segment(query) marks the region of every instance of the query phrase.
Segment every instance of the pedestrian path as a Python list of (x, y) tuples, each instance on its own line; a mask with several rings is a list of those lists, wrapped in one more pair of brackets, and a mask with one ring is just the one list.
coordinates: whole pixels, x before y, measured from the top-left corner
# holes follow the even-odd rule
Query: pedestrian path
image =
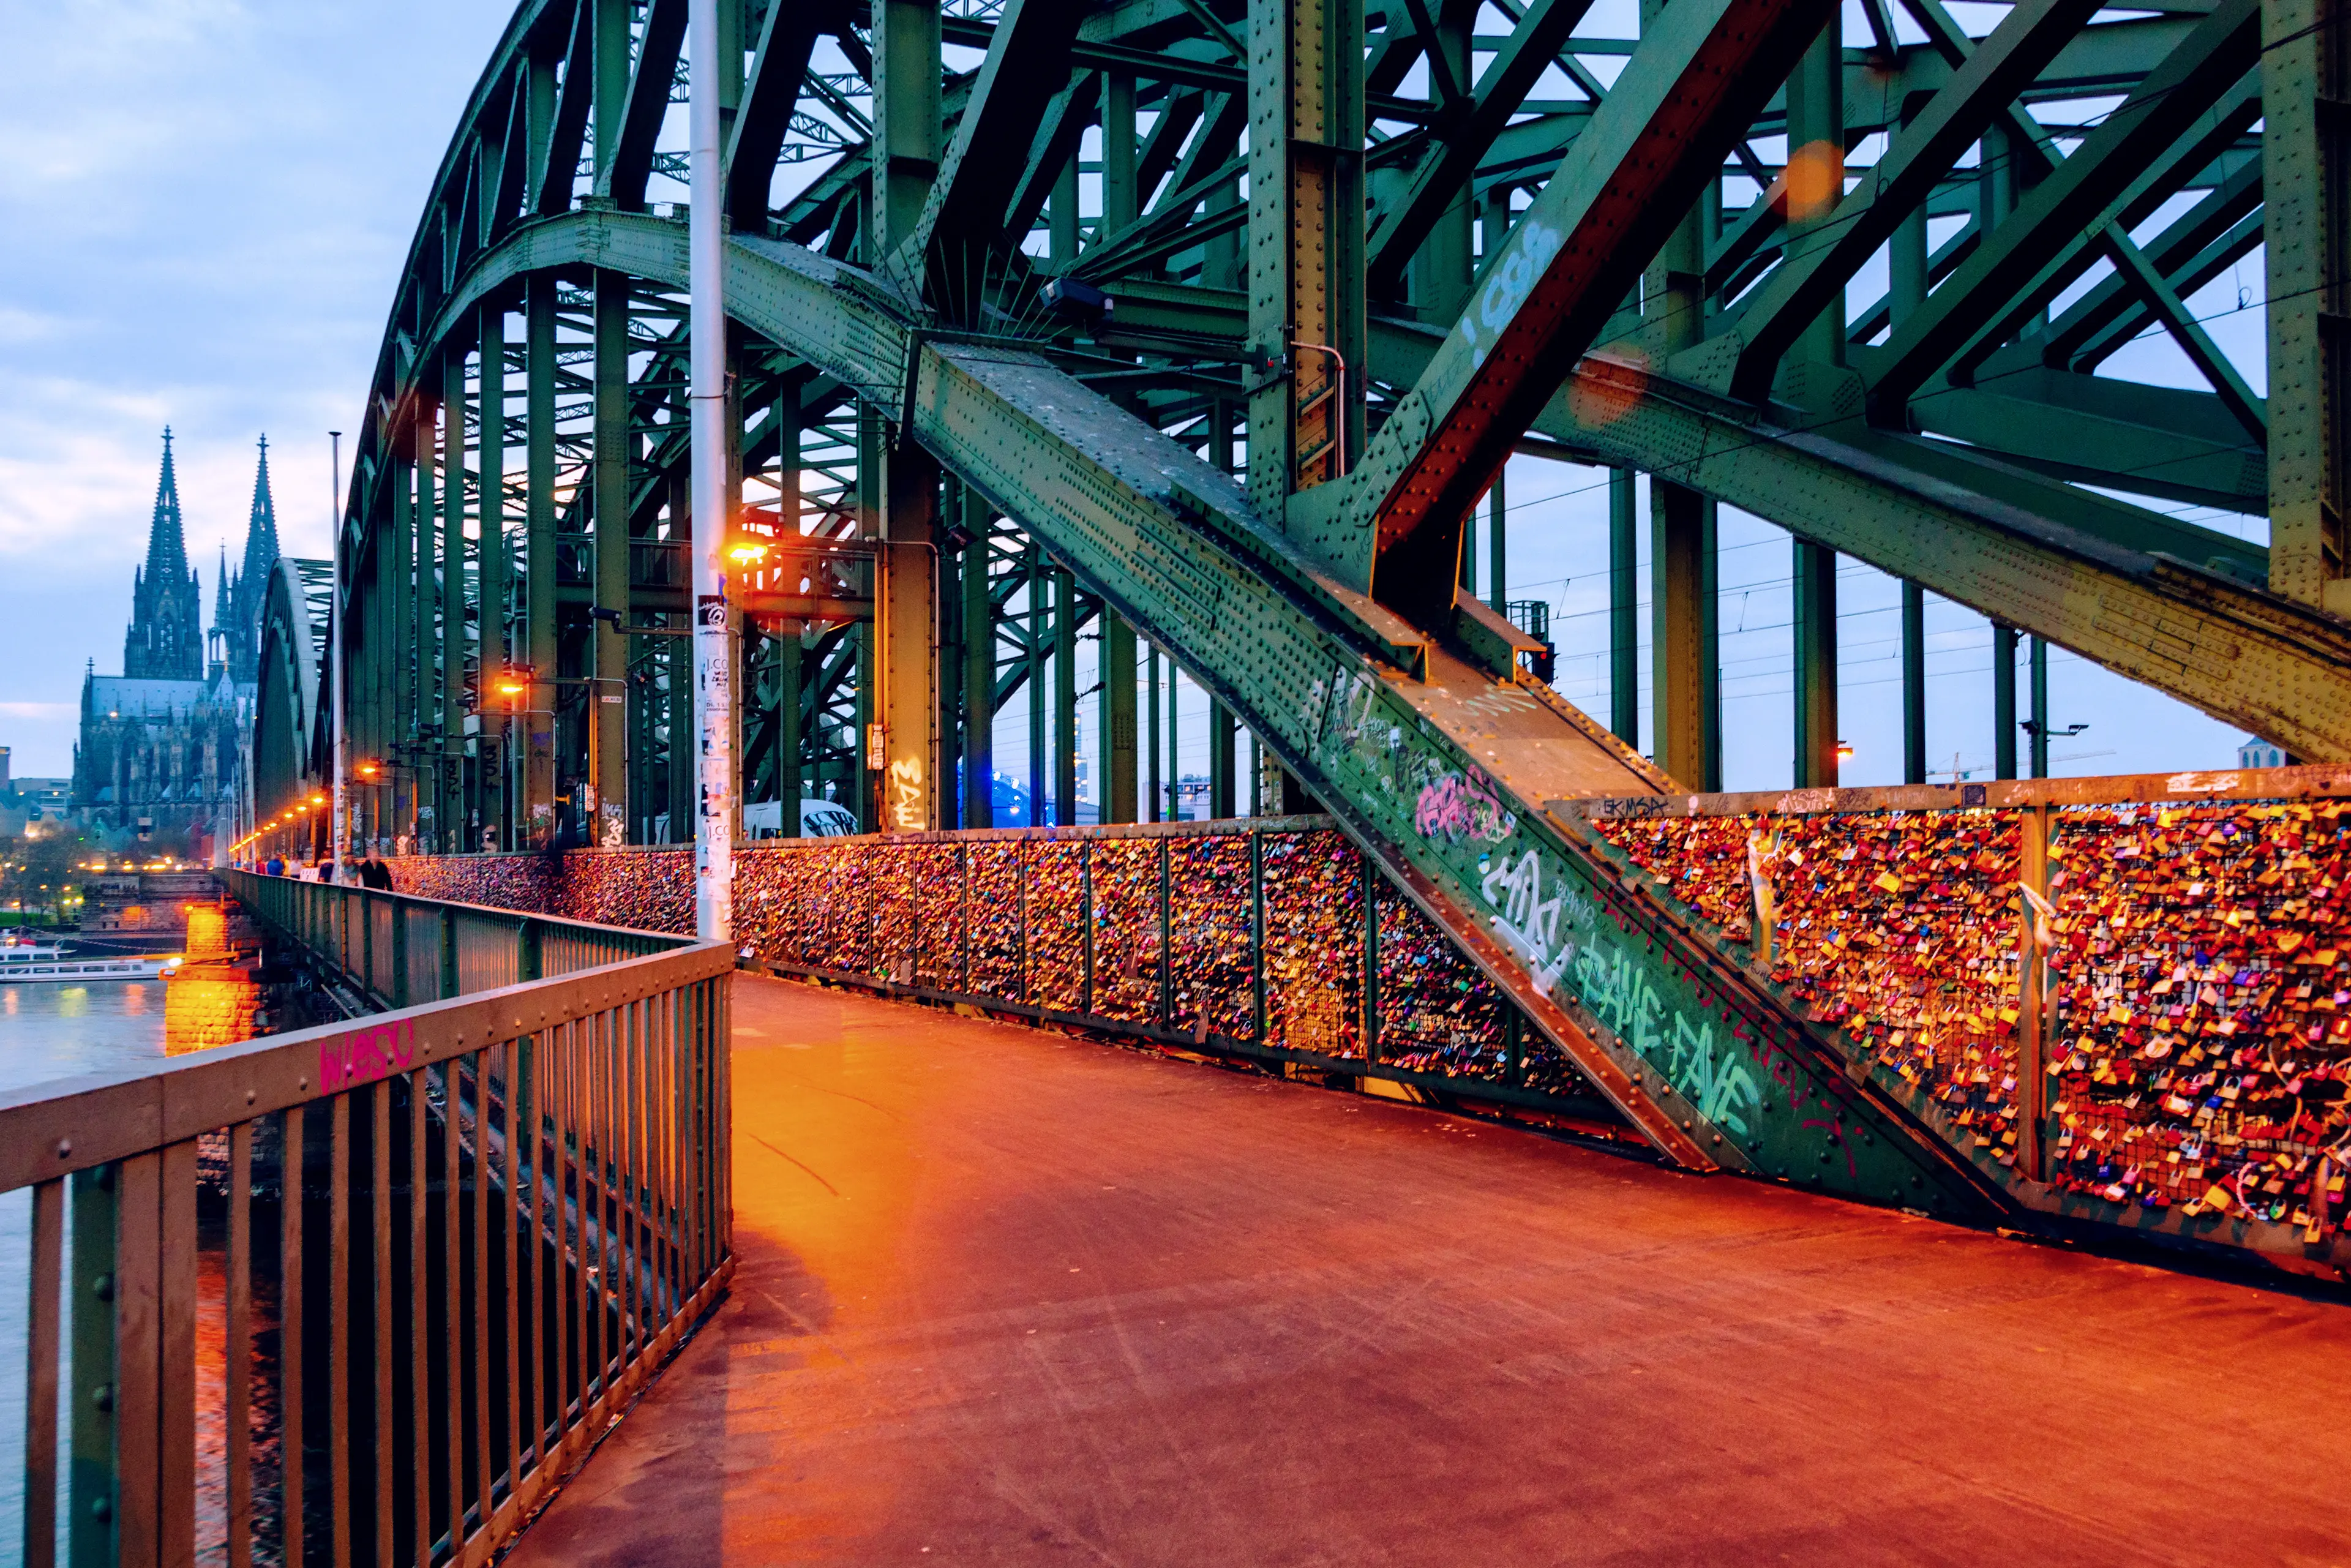
[(736, 1273), (731, 1298), (517, 1546), (521, 1564), (1074, 1563), (1131, 1564), (2005, 1561), (2037, 1563), (2351, 1561), (2340, 1399), (2351, 1357), (2351, 1307), (2036, 1246), (1737, 1178), (1689, 1176), (1507, 1128), (879, 999), (746, 977), (735, 1001)]

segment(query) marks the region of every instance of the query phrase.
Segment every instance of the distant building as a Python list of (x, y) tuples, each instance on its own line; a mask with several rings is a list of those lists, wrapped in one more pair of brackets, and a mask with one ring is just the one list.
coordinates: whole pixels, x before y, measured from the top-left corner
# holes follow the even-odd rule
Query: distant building
[(254, 710), (261, 600), (278, 549), (263, 445), (242, 570), (218, 586), (209, 669), (205, 667), (198, 580), (187, 562), (183, 525), (168, 429), (146, 559), (134, 577), (132, 615), (125, 638), (124, 674), (119, 677), (86, 673), (70, 805), (109, 849), (168, 840), (190, 857), (202, 855), (234, 831), (246, 788), (245, 754)]
[(2282, 748), (2276, 745), (2257, 739), (2249, 739), (2239, 747), (2239, 767), (2246, 768), (2268, 768), (2287, 766), (2287, 758)]

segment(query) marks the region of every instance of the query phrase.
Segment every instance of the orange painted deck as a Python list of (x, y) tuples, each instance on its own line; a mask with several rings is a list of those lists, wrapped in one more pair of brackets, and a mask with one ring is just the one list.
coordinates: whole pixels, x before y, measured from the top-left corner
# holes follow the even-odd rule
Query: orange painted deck
[(2351, 1307), (2025, 1244), (1729, 1177), (1698, 1178), (1456, 1117), (855, 996), (747, 977), (737, 988), (737, 1273), (730, 1299), (520, 1542), (510, 1562), (528, 1564), (1077, 1563), (1115, 1564), (1680, 1563), (2343, 1563), (2351, 1560), (2342, 1400), (2351, 1385)]

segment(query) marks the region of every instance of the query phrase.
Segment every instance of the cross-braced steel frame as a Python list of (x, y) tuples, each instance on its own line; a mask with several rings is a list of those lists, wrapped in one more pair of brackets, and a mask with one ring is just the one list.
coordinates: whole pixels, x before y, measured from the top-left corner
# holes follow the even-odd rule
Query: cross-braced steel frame
[[(743, 526), (778, 543), (739, 593), (747, 798), (831, 795), (878, 831), (988, 824), (999, 708), (1028, 688), (1032, 791), (1070, 820), (1081, 674), (1095, 672), (1103, 821), (1160, 812), (1161, 668), (1210, 694), (1215, 805), (1235, 807), (1234, 725), (1270, 757), (1270, 810), (1320, 800), (1663, 1150), (1691, 1166), (1752, 1162), (1658, 1067), (1670, 1044), (1606, 1025), (1580, 956), (1618, 928), (1609, 874), (1549, 802), (1719, 784), (1713, 508), (1733, 505), (1794, 536), (1796, 784), (1836, 782), (1835, 562), (1841, 554), (2164, 691), (2314, 761), (2351, 757), (2351, 579), (2343, 516), (2341, 33), (2322, 0), (2179, 0), (2117, 13), (2078, 0), (2020, 0), (1979, 36), (1936, 0), (1867, 0), (1849, 37), (1829, 0), (1644, 0), (1636, 29), (1598, 26), (1587, 0), (879, 0), (721, 5), (735, 458)], [(685, 0), (525, 0), (475, 90), (434, 183), (392, 307), (344, 518), (354, 751), (381, 763), (362, 828), (437, 847), (656, 838), (684, 818), (681, 542), (687, 538), (679, 81)], [(1563, 704), (1533, 672), (1549, 653), (1499, 581), (1465, 590), (1465, 531), (1514, 451), (1612, 468), (1613, 664), (1627, 694), (1637, 627), (1635, 474), (1647, 475), (1656, 695), (1646, 756), (1622, 695), (1604, 725)], [(2260, 248), (2267, 257), (2268, 397), (2258, 394), (2183, 302)], [(2100, 373), (2126, 342), (2166, 335), (2205, 385), (2153, 387)], [(1820, 1052), (1790, 1071), (1865, 1124), (1888, 1116)], [(1699, 979), (1654, 940), (1625, 972), (1676, 1008)], [(2167, 515), (2182, 503), (2268, 517), (2266, 547)], [(1431, 824), (1432, 789), (1475, 795), (1474, 831)], [(1910, 770), (1924, 777), (1922, 659), (1909, 657)]]

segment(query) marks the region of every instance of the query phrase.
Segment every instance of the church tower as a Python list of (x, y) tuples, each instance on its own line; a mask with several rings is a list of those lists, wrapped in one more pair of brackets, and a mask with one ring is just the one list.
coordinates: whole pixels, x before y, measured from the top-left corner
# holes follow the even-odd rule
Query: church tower
[(200, 680), (203, 675), (202, 608), (198, 580), (187, 563), (183, 519), (172, 461), (170, 430), (165, 428), (162, 462), (145, 565), (135, 572), (132, 618), (125, 638), (124, 672), (126, 678)]
[(266, 436), (260, 438), (256, 484), (241, 568), (229, 581), (224, 611), (215, 612), (215, 630), (224, 632), (228, 667), (234, 681), (249, 684), (257, 681), (262, 622), (270, 576), (279, 559), (279, 548), (266, 462), (267, 444)]

